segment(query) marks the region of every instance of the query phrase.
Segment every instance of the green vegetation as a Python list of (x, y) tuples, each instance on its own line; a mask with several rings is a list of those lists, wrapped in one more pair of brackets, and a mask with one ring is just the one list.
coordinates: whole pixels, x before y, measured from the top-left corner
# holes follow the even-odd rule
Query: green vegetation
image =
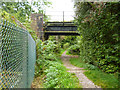
[(31, 21), (32, 23), (30, 16), (32, 15), (30, 14), (36, 13), (40, 13), (44, 15), (44, 21), (47, 21), (48, 19), (46, 15), (44, 14), (43, 13), (43, 6), (44, 8), (44, 9), (48, 7), (50, 7), (50, 6), (52, 3), (46, 0), (32, 0), (32, 2), (30, 2), (27, 0), (23, 2), (19, 2), (19, 0), (14, 1), (16, 2), (1, 2), (0, 17), (1, 18), (5, 19), (10, 22), (15, 24), (17, 26), (21, 26), (18, 24), (22, 23), (21, 24), (25, 26), (25, 27), (29, 32), (32, 36), (35, 41), (38, 39), (38, 38), (34, 30), (32, 30), (31, 25)]
[(45, 87), (50, 88), (81, 88), (81, 86), (79, 86), (79, 81), (77, 77), (76, 79), (76, 76), (71, 74), (68, 72), (67, 71), (65, 67), (61, 64), (57, 62), (52, 61), (54, 62), (48, 61), (46, 62), (50, 64), (47, 66), (49, 68), (44, 71), (46, 75), (44, 86), (45, 84)]
[(116, 72), (117, 75), (115, 76), (114, 74), (110, 74), (103, 72), (95, 66), (91, 64), (85, 63), (85, 62), (80, 59), (82, 58), (71, 58), (70, 60), (71, 64), (75, 65), (76, 66), (81, 68), (85, 68), (86, 72), (85, 70), (84, 74), (97, 85), (102, 87), (103, 88), (118, 88), (118, 75)]
[(23, 22), (26, 23), (30, 21), (30, 17), (31, 13), (43, 13), (43, 6), (45, 8), (46, 7), (50, 7), (51, 3), (51, 2), (46, 1), (48, 0), (34, 0), (31, 2), (30, 2), (27, 0), (23, 2), (19, 2), (19, 0), (14, 1), (16, 2), (3, 2), (5, 1), (1, 2), (2, 10), (2, 17), (8, 20), (8, 19), (11, 20), (11, 16), (16, 16), (14, 17), (18, 19), (16, 20), (18, 20), (23, 23)]
[(70, 45), (70, 43), (65, 43), (63, 46), (64, 49), (68, 48)]
[(70, 55), (79, 55), (80, 53), (80, 49), (79, 45), (75, 44), (73, 45), (72, 45), (67, 49), (67, 53), (65, 54)]
[(70, 74), (62, 63), (62, 62), (59, 56), (59, 53), (64, 52), (59, 50), (62, 50), (58, 48), (60, 47), (56, 47), (59, 46), (56, 44), (59, 44), (54, 41), (48, 40), (43, 42), (39, 40), (38, 39), (36, 44), (37, 46), (37, 57), (35, 71), (35, 76), (37, 77), (41, 75), (44, 75), (45, 78), (44, 79), (43, 86), (47, 88), (80, 88), (81, 86), (79, 85), (79, 81), (77, 77), (76, 79), (76, 76), (72, 74)]
[[(43, 7), (48, 7), (52, 4), (46, 0), (33, 0), (33, 2), (29, 3), (28, 1), (24, 2), (2, 2), (0, 12), (1, 17), (16, 25), (18, 24), (14, 20), (19, 20), (26, 28), (30, 33), (36, 42), (36, 55), (37, 61), (36, 59), (35, 73), (35, 77), (39, 77), (44, 78), (43, 82), (42, 82), (44, 87), (51, 88), (79, 88), (78, 80), (75, 76), (75, 75), (68, 73), (65, 67), (64, 67), (60, 58), (60, 56), (66, 49), (68, 50), (66, 54), (69, 55), (78, 55), (81, 57), (77, 58), (71, 58), (70, 61), (72, 64), (78, 67), (85, 68), (86, 72), (84, 72), (85, 75), (96, 84), (101, 86), (103, 88), (116, 88), (118, 84), (118, 76), (120, 69), (119, 67), (120, 63), (120, 29), (119, 31), (120, 23), (119, 25), (120, 20), (119, 15), (120, 17), (120, 2), (115, 3), (111, 2), (98, 3), (90, 2), (76, 2), (76, 0), (74, 0), (74, 5), (76, 10), (76, 14), (74, 22), (78, 25), (78, 31), (80, 34), (80, 36), (59, 36), (57, 41), (55, 36), (51, 36), (48, 40), (43, 42), (39, 40), (34, 30), (32, 30), (31, 25), (30, 14), (33, 13), (42, 13), (43, 15)], [(44, 22), (48, 20), (47, 16), (45, 14), (44, 17)], [(37, 7), (37, 11), (35, 11), (33, 7)]]
[(91, 64), (86, 63), (82, 60), (80, 59), (82, 58), (71, 58), (70, 60), (71, 64), (72, 64), (78, 67), (83, 68), (87, 70), (90, 69), (88, 70), (93, 70), (97, 69), (97, 70), (99, 69), (95, 66)]
[(69, 53), (67, 49), (66, 55), (73, 55)]
[(85, 74), (85, 75), (97, 85), (101, 86), (103, 88), (118, 88), (118, 81), (119, 83), (118, 79), (119, 78), (117, 78), (112, 74), (105, 73), (100, 70), (90, 70), (83, 73)]
[(80, 55), (81, 59), (85, 61), (87, 63), (93, 64), (100, 68), (103, 71), (109, 73), (113, 73), (118, 72), (120, 63), (120, 29), (119, 31), (120, 23), (119, 25), (120, 19), (119, 17), (120, 11), (118, 8), (120, 8), (120, 2), (113, 3), (113, 2), (96, 3), (88, 2), (79, 2), (81, 3), (75, 2), (76, 14), (76, 18), (75, 22), (76, 22), (78, 26), (78, 30), (82, 36), (77, 40), (80, 41), (78, 45), (79, 45), (80, 49)]
[(62, 49), (61, 47), (61, 50), (60, 55), (62, 55), (64, 53), (66, 49)]
[(74, 45), (76, 42), (76, 36), (62, 36), (58, 39), (60, 39), (60, 43), (61, 47), (62, 48), (66, 49), (72, 45)]

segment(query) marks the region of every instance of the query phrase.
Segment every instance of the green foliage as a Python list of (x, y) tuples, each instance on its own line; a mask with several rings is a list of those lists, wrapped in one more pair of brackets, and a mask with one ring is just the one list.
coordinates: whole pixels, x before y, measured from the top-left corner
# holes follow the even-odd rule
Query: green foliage
[(57, 51), (61, 49), (58, 47), (57, 48), (57, 44), (56, 41), (47, 40), (47, 41), (42, 42), (41, 40), (37, 39), (36, 42), (36, 54), (37, 58), (36, 63), (36, 74), (35, 75), (37, 76), (43, 73), (43, 72), (46, 68), (47, 67), (47, 63), (45, 62), (52, 61), (56, 61), (60, 63), (61, 63), (61, 61), (58, 57), (58, 56), (60, 52), (61, 51)]
[(78, 67), (86, 69), (86, 72), (85, 70), (84, 74), (97, 85), (102, 87), (103, 88), (118, 88), (118, 81), (119, 83), (118, 78), (118, 73), (115, 74), (117, 75), (110, 74), (103, 72), (95, 66), (91, 64), (86, 63), (80, 58), (71, 58), (70, 60), (71, 64), (72, 64)]
[(61, 48), (60, 52), (60, 56), (64, 53), (66, 49)]
[[(5, 19), (12, 23), (13, 23), (18, 26), (19, 25), (15, 22), (18, 21), (16, 22), (20, 21), (20, 23), (24, 24), (24, 25), (26, 28), (30, 33), (35, 41), (36, 41), (37, 37), (37, 35), (36, 35), (34, 30), (32, 30), (31, 25), (31, 21), (30, 17), (32, 13), (38, 13), (36, 12), (41, 13), (43, 13), (43, 9), (45, 9), (45, 7), (50, 7), (51, 3), (51, 2), (46, 1), (48, 0), (34, 0), (31, 2), (26, 1), (24, 2), (20, 2), (17, 0), (15, 1), (17, 2), (1, 2), (0, 16)], [(44, 21), (48, 20), (47, 19), (45, 13), (44, 16)]]
[(57, 45), (55, 41), (48, 40), (43, 42), (42, 41), (38, 39), (36, 42), (37, 57), (35, 69), (35, 76), (37, 77), (43, 74), (45, 74), (45, 78), (43, 84), (44, 82), (44, 87), (49, 88), (78, 88), (82, 86), (79, 85), (79, 81), (77, 77), (76, 79), (76, 76), (71, 74), (68, 72), (67, 71), (64, 65), (63, 65), (61, 60), (57, 55), (58, 52), (56, 50), (56, 45)]
[(62, 64), (59, 62), (46, 60), (42, 60), (38, 59), (37, 62), (38, 65), (38, 61), (40, 65), (35, 67), (36, 71), (35, 76), (36, 74), (36, 77), (42, 74), (43, 73), (45, 74), (45, 78), (43, 84), (44, 82), (44, 87), (49, 88), (76, 88), (74, 87), (78, 88), (82, 87), (79, 85), (79, 81), (77, 77), (76, 79), (76, 76), (69, 73), (67, 71), (63, 64)]
[[(62, 43), (60, 43), (62, 48), (64, 48), (64, 44), (69, 43), (69, 47), (70, 46), (76, 43), (76, 36), (62, 36), (62, 38), (60, 42)], [(68, 48), (68, 47), (67, 46), (67, 48)]]
[(120, 2), (114, 3), (110, 2), (112, 3), (105, 2), (107, 3), (95, 3), (87, 2), (83, 3), (83, 2), (81, 3), (75, 3), (76, 11), (76, 22), (78, 25), (78, 30), (81, 34), (79, 45), (80, 47), (80, 55), (81, 59), (85, 61), (87, 63), (91, 63), (99, 67), (99, 68), (105, 72), (111, 73), (118, 72), (118, 70), (120, 63), (120, 33), (120, 29), (119, 31), (120, 24), (117, 23), (120, 21), (119, 14), (120, 16), (120, 11), (117, 9), (120, 8)]
[(69, 54), (78, 55), (80, 54), (80, 48), (78, 44), (75, 44), (73, 45), (68, 48), (68, 52)]
[[(18, 0), (15, 2), (2, 2), (1, 5), (3, 14), (5, 12), (6, 12), (16, 17), (17, 19), (18, 20), (23, 23), (24, 22), (29, 22), (30, 21), (30, 17), (31, 13), (43, 13), (44, 10), (42, 10), (46, 8), (44, 7), (50, 7), (51, 3), (51, 2), (46, 1), (48, 0), (34, 0), (31, 2), (27, 1), (23, 2), (19, 2)], [(6, 18), (6, 16), (2, 15), (2, 17)], [(47, 16), (45, 15), (44, 15), (45, 17)], [(46, 20), (46, 18), (43, 19)]]
[(63, 46), (64, 49), (68, 48), (70, 44), (71, 43), (65, 43)]
[(13, 16), (4, 10), (1, 10), (1, 14), (0, 12), (1, 16), (1, 18), (5, 19), (10, 22), (16, 25), (18, 24), (14, 23), (16, 22), (11, 19), (11, 17)]
[[(31, 12), (35, 12), (32, 8), (30, 4), (28, 3), (30, 2), (2, 2), (2, 10), (5, 11), (10, 14), (14, 16), (21, 22), (23, 22), (28, 21), (28, 20), (30, 17)], [(4, 15), (3, 17), (5, 17)]]
[(55, 45), (55, 40), (54, 42), (49, 40), (42, 42), (42, 41), (38, 39), (36, 42), (37, 58), (39, 58), (39, 57), (43, 59), (45, 59), (49, 60), (47, 59), (52, 60), (56, 60), (56, 58), (55, 53), (59, 53), (58, 52), (57, 48), (58, 50), (56, 43)]
[(46, 88), (80, 88), (81, 86), (79, 84), (79, 80), (73, 75), (67, 72), (66, 68), (61, 64), (57, 62), (53, 62), (49, 61), (48, 64), (49, 62), (49, 68), (45, 70), (46, 76), (45, 83), (44, 84)]

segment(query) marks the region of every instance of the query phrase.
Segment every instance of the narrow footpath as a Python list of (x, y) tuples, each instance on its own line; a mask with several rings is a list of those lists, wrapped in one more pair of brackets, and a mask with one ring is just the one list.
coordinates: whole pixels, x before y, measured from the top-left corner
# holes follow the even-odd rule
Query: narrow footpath
[(84, 88), (99, 88), (101, 87), (96, 85), (86, 77), (83, 73), (85, 71), (84, 68), (79, 68), (73, 65), (69, 62), (69, 59), (73, 57), (77, 58), (79, 56), (75, 55), (71, 56), (72, 55), (66, 55), (66, 51), (67, 52), (66, 50), (62, 55), (61, 58), (65, 67), (68, 69), (69, 69), (68, 72), (73, 73), (75, 73), (79, 80), (79, 82), (82, 86)]

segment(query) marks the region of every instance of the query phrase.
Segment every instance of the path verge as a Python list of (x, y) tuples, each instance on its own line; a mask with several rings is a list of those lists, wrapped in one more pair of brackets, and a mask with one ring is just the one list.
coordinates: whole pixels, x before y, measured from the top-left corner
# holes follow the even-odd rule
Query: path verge
[(62, 55), (61, 58), (64, 65), (68, 70), (69, 68), (68, 72), (72, 73), (76, 73), (75, 74), (78, 78), (79, 79), (79, 83), (84, 87), (82, 88), (100, 88), (100, 86), (95, 85), (92, 81), (87, 78), (83, 73), (85, 71), (84, 68), (79, 68), (73, 65), (69, 62), (69, 59), (74, 57), (75, 58), (79, 57), (76, 55), (71, 56), (73, 55), (66, 55), (66, 51), (67, 52), (66, 50)]

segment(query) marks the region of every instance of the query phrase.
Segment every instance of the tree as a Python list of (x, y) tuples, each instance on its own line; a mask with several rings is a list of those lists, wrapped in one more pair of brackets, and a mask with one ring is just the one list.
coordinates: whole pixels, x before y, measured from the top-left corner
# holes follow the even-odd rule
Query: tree
[(23, 2), (2, 2), (2, 10), (4, 14), (5, 12), (10, 14), (14, 16), (21, 22), (26, 22), (30, 21), (30, 17), (31, 13), (44, 13), (42, 12), (46, 9), (43, 7), (49, 7), (51, 4), (51, 2), (49, 2), (46, 0), (33, 0), (31, 3), (27, 1)]
[(80, 50), (80, 55), (83, 60), (88, 63), (91, 63), (96, 65), (101, 69), (106, 72), (113, 73), (118, 71), (118, 68), (120, 63), (119, 59), (120, 55), (119, 56), (120, 48), (120, 33), (119, 27), (120, 27), (119, 23), (120, 21), (119, 15), (120, 17), (120, 10), (119, 12), (120, 6), (120, 2), (113, 3), (113, 2), (96, 3), (94, 2), (75, 2), (76, 14), (76, 21), (78, 25), (78, 30), (81, 34), (82, 38), (81, 37)]

